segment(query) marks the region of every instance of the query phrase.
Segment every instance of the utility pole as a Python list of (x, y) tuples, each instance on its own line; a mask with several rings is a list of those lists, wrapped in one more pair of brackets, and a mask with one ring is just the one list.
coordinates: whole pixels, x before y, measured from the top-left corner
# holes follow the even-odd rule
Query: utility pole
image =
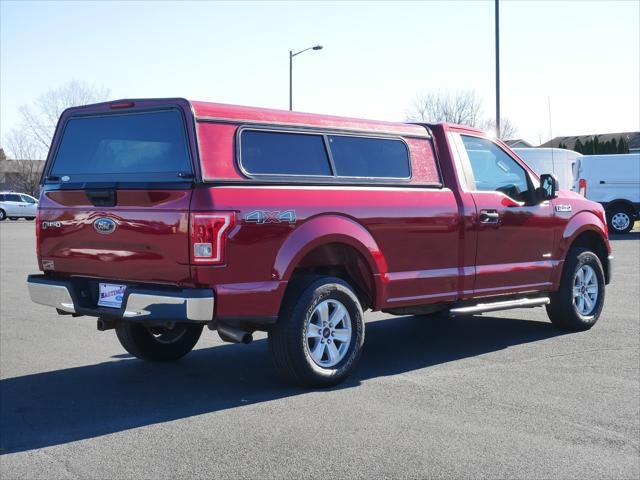
[(496, 136), (500, 137), (501, 128), (500, 125), (501, 124), (500, 119), (500, 66), (499, 43), (499, 0), (495, 0), (495, 58), (496, 80), (496, 121), (495, 119), (496, 127)]

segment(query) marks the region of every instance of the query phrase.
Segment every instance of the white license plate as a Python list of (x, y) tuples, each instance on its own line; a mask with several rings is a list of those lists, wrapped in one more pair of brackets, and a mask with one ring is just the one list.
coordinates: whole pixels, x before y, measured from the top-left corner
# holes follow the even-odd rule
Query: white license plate
[(116, 308), (120, 308), (123, 300), (126, 288), (126, 285), (111, 284), (105, 283), (99, 283), (99, 293), (98, 306)]

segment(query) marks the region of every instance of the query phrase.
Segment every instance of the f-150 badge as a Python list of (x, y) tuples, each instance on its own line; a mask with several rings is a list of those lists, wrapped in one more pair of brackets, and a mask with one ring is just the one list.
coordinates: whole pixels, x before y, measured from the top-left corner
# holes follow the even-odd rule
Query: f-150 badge
[(259, 224), (282, 223), (288, 223), (292, 224), (296, 222), (296, 214), (295, 210), (276, 211), (256, 210), (247, 214), (244, 219), (247, 222)]

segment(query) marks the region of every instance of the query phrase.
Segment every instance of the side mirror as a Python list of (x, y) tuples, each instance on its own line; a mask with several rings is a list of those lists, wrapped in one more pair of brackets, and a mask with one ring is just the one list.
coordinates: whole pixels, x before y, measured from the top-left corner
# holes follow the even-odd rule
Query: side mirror
[(540, 186), (537, 190), (538, 196), (539, 201), (544, 201), (552, 199), (557, 197), (558, 189), (558, 181), (554, 174), (542, 174), (540, 177)]

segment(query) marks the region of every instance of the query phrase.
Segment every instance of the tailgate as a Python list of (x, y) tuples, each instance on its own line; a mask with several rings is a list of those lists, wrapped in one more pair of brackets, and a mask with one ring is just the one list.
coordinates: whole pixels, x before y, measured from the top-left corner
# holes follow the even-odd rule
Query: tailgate
[(117, 205), (108, 208), (91, 205), (85, 191), (78, 190), (44, 191), (40, 204), (40, 253), (41, 267), (44, 271), (119, 280), (175, 284), (187, 283), (190, 279), (188, 237), (190, 190), (116, 190)]
[(148, 107), (113, 111), (107, 106), (99, 105), (104, 111), (95, 112), (95, 106), (76, 109), (61, 118), (45, 171), (43, 189), (39, 209), (39, 259), (42, 270), (63, 274), (117, 280), (162, 283), (179, 285), (190, 282), (189, 251), (189, 210), (195, 173), (188, 123), (191, 119), (177, 106)]

